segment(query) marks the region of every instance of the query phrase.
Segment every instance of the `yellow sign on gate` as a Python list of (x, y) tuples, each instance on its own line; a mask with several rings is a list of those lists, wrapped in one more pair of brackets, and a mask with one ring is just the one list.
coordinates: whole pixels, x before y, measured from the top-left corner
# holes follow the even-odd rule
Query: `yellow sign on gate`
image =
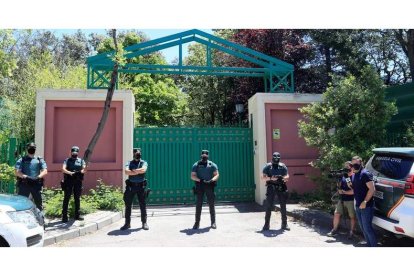
[(276, 140), (280, 139), (280, 129), (273, 129), (273, 139)]

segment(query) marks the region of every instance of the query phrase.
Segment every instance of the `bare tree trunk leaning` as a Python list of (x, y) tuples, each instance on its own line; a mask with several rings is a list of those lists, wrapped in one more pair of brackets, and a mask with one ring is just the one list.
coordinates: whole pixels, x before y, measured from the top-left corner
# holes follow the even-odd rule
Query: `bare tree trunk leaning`
[[(118, 67), (119, 65), (117, 60), (115, 58), (115, 62), (111, 78), (110, 85), (108, 89), (103, 112), (96, 131), (88, 145), (83, 158), (87, 167), (95, 146), (103, 130), (107, 120), (109, 114), (111, 103), (115, 88), (117, 80), (118, 72)], [(118, 53), (118, 48), (116, 34), (116, 29), (112, 29), (112, 34), (115, 47), (115, 53)]]
[(406, 30), (400, 29), (395, 31), (394, 32), (395, 36), (397, 40), (400, 44), (404, 53), (405, 53), (408, 59), (409, 63), (410, 70), (411, 76), (411, 80), (413, 80), (414, 78), (414, 29), (408, 29)]

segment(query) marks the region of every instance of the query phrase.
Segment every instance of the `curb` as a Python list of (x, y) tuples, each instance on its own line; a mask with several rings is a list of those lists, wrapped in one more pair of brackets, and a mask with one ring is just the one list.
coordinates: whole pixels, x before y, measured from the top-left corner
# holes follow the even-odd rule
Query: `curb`
[(123, 211), (118, 212), (114, 213), (105, 218), (98, 220), (94, 222), (91, 222), (83, 226), (76, 229), (72, 229), (62, 233), (53, 235), (48, 237), (44, 239), (44, 246), (46, 246), (57, 243), (62, 241), (67, 240), (86, 235), (87, 234), (95, 232), (100, 229), (113, 223), (118, 221), (123, 218)]

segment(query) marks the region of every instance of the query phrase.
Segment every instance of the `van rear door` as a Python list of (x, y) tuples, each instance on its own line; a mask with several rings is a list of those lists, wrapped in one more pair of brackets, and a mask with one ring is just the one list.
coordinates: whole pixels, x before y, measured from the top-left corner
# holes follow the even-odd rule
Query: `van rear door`
[(391, 215), (392, 212), (404, 195), (406, 179), (409, 175), (414, 161), (413, 157), (390, 153), (376, 153), (370, 161), (370, 168), (366, 167), (374, 174), (376, 192), (374, 195), (376, 214), (383, 217), (394, 219)]

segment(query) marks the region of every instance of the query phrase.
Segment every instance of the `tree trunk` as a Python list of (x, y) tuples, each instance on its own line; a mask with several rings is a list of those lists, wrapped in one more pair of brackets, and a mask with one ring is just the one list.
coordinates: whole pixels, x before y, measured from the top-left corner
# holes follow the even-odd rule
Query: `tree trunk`
[(325, 64), (326, 66), (326, 84), (327, 84), (332, 81), (331, 76), (332, 71), (332, 67), (331, 54), (330, 47), (326, 45), (324, 45)]
[(413, 82), (414, 78), (414, 29), (411, 29), (407, 31), (407, 46), (409, 63), (410, 67), (411, 79)]
[(400, 44), (404, 53), (405, 53), (408, 59), (409, 63), (411, 78), (413, 81), (414, 77), (414, 29), (403, 30), (399, 29), (399, 30), (394, 31), (395, 36), (397, 40)]
[[(115, 58), (115, 62), (111, 77), (110, 85), (107, 92), (107, 96), (104, 105), (104, 109), (96, 131), (91, 140), (86, 150), (83, 158), (87, 166), (88, 166), (90, 160), (95, 146), (103, 130), (107, 120), (109, 114), (110, 108), (111, 103), (115, 88), (117, 80), (118, 72), (118, 67), (119, 65), (117, 60)], [(112, 34), (115, 47), (115, 53), (117, 53), (118, 49), (116, 35), (116, 29), (112, 29)]]

